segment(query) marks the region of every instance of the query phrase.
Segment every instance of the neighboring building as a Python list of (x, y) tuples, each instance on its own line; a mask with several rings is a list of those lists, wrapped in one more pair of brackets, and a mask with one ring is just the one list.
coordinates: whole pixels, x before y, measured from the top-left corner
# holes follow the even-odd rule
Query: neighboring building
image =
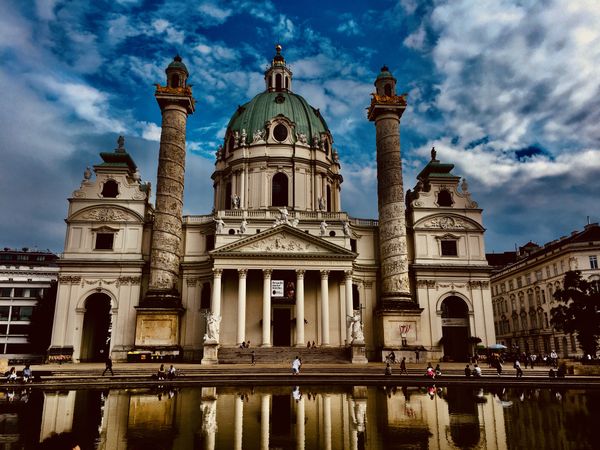
[(407, 103), (404, 95), (396, 95), (395, 79), (385, 66), (377, 77), (367, 117), (376, 124), (377, 137), (379, 220), (351, 218), (342, 209), (340, 160), (330, 131), (321, 113), (292, 91), (292, 74), (279, 48), (265, 74), (266, 90), (236, 109), (228, 125), (223, 146), (217, 150), (213, 176), (214, 210), (210, 215), (182, 216), (187, 116), (195, 110), (186, 67), (177, 56), (167, 69), (167, 86), (158, 86), (155, 94), (163, 115), (155, 207), (149, 203), (150, 189), (142, 180), (121, 139), (115, 152), (101, 153), (103, 162), (86, 171), (81, 185), (70, 198), (64, 256), (61, 260), (58, 296), (50, 359), (72, 355), (75, 360), (100, 360), (110, 353), (115, 360), (124, 360), (132, 350), (213, 363), (238, 358), (240, 343), (249, 341), (261, 359), (286, 358), (314, 341), (319, 350), (311, 349), (311, 358), (348, 358), (348, 347), (376, 361), (391, 350), (414, 361), (416, 349), (426, 350), (421, 359), (466, 359), (477, 336), (486, 344), (495, 343), (488, 267), (485, 257), (481, 211), (470, 196), (466, 183), (450, 173), (453, 165), (440, 163), (435, 154), (420, 174), (416, 187), (404, 198), (399, 140), (399, 122)]
[(0, 251), (0, 353), (2, 358), (19, 358), (31, 354), (32, 350), (28, 340), (30, 320), (34, 308), (39, 300), (43, 301), (45, 292), (49, 289), (52, 282), (57, 280), (58, 272), (57, 260), (58, 256), (48, 251), (40, 251), (24, 248), (20, 250), (5, 248)]
[(492, 277), (492, 292), (495, 328), (498, 341), (512, 350), (540, 354), (547, 354), (554, 350), (562, 357), (582, 356), (582, 350), (578, 347), (576, 336), (559, 332), (550, 325), (551, 309), (558, 305), (552, 294), (562, 286), (565, 272), (578, 269), (586, 279), (600, 281), (600, 273), (598, 262), (600, 255), (600, 228), (596, 222), (585, 226), (584, 230), (548, 243), (541, 247), (531, 242), (519, 248), (519, 252), (511, 252), (487, 255), (490, 265), (494, 266)]

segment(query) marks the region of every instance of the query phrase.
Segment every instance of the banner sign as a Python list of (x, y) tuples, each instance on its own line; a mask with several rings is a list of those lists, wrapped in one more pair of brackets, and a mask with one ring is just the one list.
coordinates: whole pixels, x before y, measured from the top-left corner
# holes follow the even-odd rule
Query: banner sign
[(271, 280), (271, 296), (274, 297), (284, 297), (284, 280)]

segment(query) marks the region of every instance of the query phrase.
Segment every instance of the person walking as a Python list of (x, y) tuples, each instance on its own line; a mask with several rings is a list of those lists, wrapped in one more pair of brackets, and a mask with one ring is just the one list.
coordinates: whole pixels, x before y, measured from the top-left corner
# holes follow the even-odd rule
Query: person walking
[(300, 356), (296, 356), (292, 363), (292, 373), (293, 375), (297, 375), (300, 373), (301, 361), (299, 357)]
[(415, 353), (416, 363), (419, 363), (419, 359), (420, 355), (419, 349), (415, 350)]
[(113, 364), (112, 360), (109, 355), (106, 360), (105, 363), (105, 368), (103, 372), (102, 376), (104, 376), (106, 372), (110, 370), (111, 374), (112, 375), (114, 376), (113, 368)]
[(523, 375), (523, 371), (521, 367), (520, 363), (518, 359), (516, 359), (514, 363), (514, 367), (516, 370), (516, 376), (517, 378), (521, 378)]
[(400, 364), (400, 374), (408, 374), (406, 364), (406, 357), (403, 357)]

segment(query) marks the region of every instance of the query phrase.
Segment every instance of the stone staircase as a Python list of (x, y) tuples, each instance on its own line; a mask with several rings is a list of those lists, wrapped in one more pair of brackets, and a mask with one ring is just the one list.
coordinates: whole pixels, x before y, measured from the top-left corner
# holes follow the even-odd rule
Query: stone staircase
[(350, 363), (350, 349), (345, 347), (321, 347), (317, 348), (297, 347), (252, 347), (250, 348), (226, 347), (221, 346), (218, 351), (218, 359), (220, 364), (247, 364), (251, 362), (251, 355), (254, 350), (256, 363), (267, 363), (271, 364), (286, 363), (290, 364), (295, 357), (299, 356), (304, 364), (338, 364)]

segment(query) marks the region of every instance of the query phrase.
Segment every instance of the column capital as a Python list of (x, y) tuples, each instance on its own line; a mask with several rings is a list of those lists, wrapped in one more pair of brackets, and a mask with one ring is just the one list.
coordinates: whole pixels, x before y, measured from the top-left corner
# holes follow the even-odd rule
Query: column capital
[(248, 269), (244, 269), (246, 268), (242, 269), (238, 269), (238, 276), (241, 278), (245, 278), (247, 277)]
[(353, 272), (352, 270), (346, 270), (344, 271), (344, 275), (346, 282), (348, 279), (352, 280)]
[(305, 269), (296, 269), (296, 273), (297, 279), (303, 279), (306, 271)]
[(274, 269), (262, 269), (263, 273), (263, 277), (266, 278), (270, 278), (272, 274), (273, 270)]
[(321, 279), (328, 279), (328, 278), (330, 271), (328, 270), (320, 270), (320, 273)]
[(223, 270), (224, 269), (217, 268), (213, 268), (212, 270), (215, 278), (220, 278), (222, 276)]

